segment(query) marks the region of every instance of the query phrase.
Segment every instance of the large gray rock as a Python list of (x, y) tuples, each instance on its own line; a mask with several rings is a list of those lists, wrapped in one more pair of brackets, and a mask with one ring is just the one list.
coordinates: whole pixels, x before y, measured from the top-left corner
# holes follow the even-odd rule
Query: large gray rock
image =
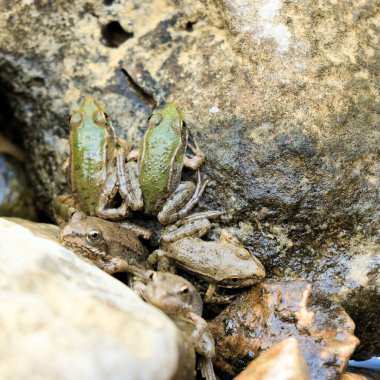
[(33, 232), (9, 220), (0, 219), (0, 338), (1, 342), (0, 357), (0, 378), (5, 379), (132, 379), (184, 379), (193, 378), (195, 361), (193, 350), (184, 341), (176, 327), (168, 317), (156, 308), (144, 302), (126, 286), (94, 266), (85, 262), (55, 242), (36, 235), (54, 236), (54, 229), (34, 225)]
[[(152, 0), (140, 1), (56, 1), (53, 6), (36, 1), (22, 0), (14, 4), (2, 0), (0, 23), (0, 80), (16, 122), (23, 125), (22, 138), (30, 156), (30, 167), (40, 206), (46, 209), (53, 196), (63, 191), (65, 181), (58, 168), (67, 154), (68, 114), (88, 93), (102, 99), (115, 123), (117, 132), (137, 143), (145, 127), (145, 119), (155, 106), (168, 101), (175, 101), (184, 109), (193, 133), (207, 154), (203, 175), (211, 180), (202, 202), (203, 208), (233, 208), (237, 211), (230, 223), (243, 240), (263, 262), (270, 276), (304, 277), (341, 301), (355, 320), (363, 346), (356, 356), (363, 357), (380, 352), (379, 343), (371, 332), (380, 330), (379, 318), (372, 319), (380, 313), (379, 244), (375, 233), (379, 224), (378, 179), (378, 86), (377, 4), (370, 0), (332, 1), (328, 2), (267, 0), (175, 1)], [(12, 119), (6, 124), (12, 129)]]

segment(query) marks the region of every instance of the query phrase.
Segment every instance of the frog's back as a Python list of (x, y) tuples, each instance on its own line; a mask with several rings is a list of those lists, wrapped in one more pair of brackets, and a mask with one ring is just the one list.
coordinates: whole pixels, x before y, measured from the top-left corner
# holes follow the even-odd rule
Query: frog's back
[(85, 212), (89, 215), (94, 215), (96, 206), (98, 201), (101, 189), (106, 177), (106, 168), (104, 164), (104, 149), (107, 130), (98, 127), (94, 128), (91, 119), (87, 123), (85, 119), (84, 125), (71, 131), (70, 139), (71, 143), (71, 168), (72, 188), (77, 201)]
[(148, 129), (143, 140), (141, 150), (140, 173), (139, 177), (144, 203), (144, 211), (149, 214), (153, 214), (157, 212), (170, 194), (180, 182), (183, 164), (183, 158), (185, 147), (182, 141), (182, 136), (171, 127), (172, 119), (168, 118), (163, 118), (162, 122), (155, 128)]

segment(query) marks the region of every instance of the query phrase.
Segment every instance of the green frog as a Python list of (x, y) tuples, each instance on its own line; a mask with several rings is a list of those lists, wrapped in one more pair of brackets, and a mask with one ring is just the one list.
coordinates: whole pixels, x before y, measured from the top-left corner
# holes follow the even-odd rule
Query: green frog
[[(126, 157), (126, 144), (121, 140), (115, 138), (113, 128), (109, 117), (101, 104), (90, 97), (70, 116), (70, 154), (69, 159), (65, 166), (75, 201), (76, 207), (91, 216), (97, 216), (107, 219), (116, 219), (126, 217), (133, 205), (128, 205), (124, 199), (118, 207), (109, 207), (119, 190), (117, 167), (116, 162), (118, 154), (122, 157)], [(55, 201), (55, 210), (59, 209), (59, 201), (67, 202), (67, 196), (59, 196)], [(131, 197), (135, 196), (132, 191)], [(118, 141), (121, 146), (117, 146)]]
[(175, 272), (176, 267), (180, 268), (202, 278), (207, 281), (209, 285), (204, 297), (204, 303), (228, 303), (232, 299), (228, 296), (223, 296), (216, 293), (217, 287), (236, 288), (251, 286), (261, 281), (265, 276), (265, 269), (259, 260), (246, 249), (242, 245), (238, 239), (225, 229), (222, 229), (219, 241), (206, 241), (201, 239), (211, 228), (210, 221), (205, 216), (209, 217), (208, 213), (199, 213), (187, 217), (170, 226), (166, 227), (161, 237), (160, 249), (156, 250), (149, 256), (148, 261), (152, 267), (156, 264), (159, 271)]
[(144, 272), (140, 270), (136, 275), (142, 282), (135, 282), (134, 286), (137, 291), (146, 301), (159, 308), (171, 317), (179, 328), (190, 340), (194, 346), (195, 350), (200, 356), (199, 363), (203, 376), (208, 380), (216, 380), (212, 363), (212, 359), (215, 355), (215, 344), (213, 336), (207, 326), (207, 322), (202, 317), (203, 304), (200, 296), (197, 290), (190, 282), (179, 276), (171, 273), (148, 271)]
[(128, 222), (110, 221), (95, 217), (88, 216), (79, 210), (73, 213), (69, 222), (62, 226), (60, 232), (60, 238), (63, 244), (72, 249), (87, 260), (96, 265), (101, 269), (110, 274), (118, 272), (131, 272), (135, 267), (145, 269), (148, 252), (147, 248), (142, 244), (138, 237), (149, 239), (151, 235), (150, 231), (140, 226)]
[[(146, 214), (157, 215), (159, 222), (165, 225), (172, 223), (186, 216), (196, 204), (204, 191), (207, 181), (202, 185), (200, 177), (199, 167), (203, 162), (205, 157), (195, 141), (193, 145), (188, 142), (188, 133), (183, 114), (175, 104), (169, 104), (154, 112), (148, 120), (148, 128), (144, 136), (140, 149), (132, 151), (128, 156), (128, 161), (126, 165), (123, 157), (119, 155), (117, 161), (120, 183), (120, 193), (129, 205), (133, 205), (135, 209), (142, 208)], [(181, 181), (183, 166), (197, 171), (197, 185), (190, 181)], [(193, 152), (192, 158), (186, 155), (187, 146)], [(137, 199), (138, 192), (141, 191), (141, 198)]]

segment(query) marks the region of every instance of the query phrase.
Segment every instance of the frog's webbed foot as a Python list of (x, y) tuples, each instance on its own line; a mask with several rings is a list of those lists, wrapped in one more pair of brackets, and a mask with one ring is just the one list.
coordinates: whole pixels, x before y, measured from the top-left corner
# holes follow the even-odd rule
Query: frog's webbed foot
[(175, 267), (171, 264), (169, 259), (165, 251), (163, 250), (157, 249), (159, 250), (156, 250), (149, 256), (147, 260), (148, 266), (152, 268), (155, 265), (157, 265), (157, 271), (175, 273)]
[(119, 219), (123, 218), (127, 216), (129, 212), (126, 202), (124, 200), (119, 207), (115, 208), (109, 208), (107, 207), (110, 201), (114, 199), (116, 194), (118, 190), (117, 183), (117, 175), (113, 170), (107, 177), (102, 191), (99, 197), (98, 204), (95, 211), (96, 215), (104, 219)]
[(190, 168), (194, 170), (198, 169), (205, 159), (205, 155), (201, 149), (199, 147), (195, 140), (194, 141), (194, 146), (189, 143), (187, 145), (191, 150), (194, 155), (193, 157), (184, 156), (184, 166)]
[(119, 192), (121, 196), (125, 201), (131, 209), (135, 211), (141, 209), (143, 206), (142, 192), (140, 186), (138, 176), (138, 165), (136, 162), (132, 161), (125, 164), (125, 157), (122, 151), (117, 155), (117, 169), (119, 184)]
[(216, 293), (217, 287), (215, 284), (210, 284), (205, 294), (203, 299), (204, 303), (224, 304), (228, 304), (232, 302), (236, 297), (236, 295), (221, 295)]
[(61, 226), (69, 221), (74, 213), (80, 210), (78, 206), (75, 202), (75, 199), (71, 195), (65, 194), (66, 195), (61, 195), (54, 198), (52, 202), (52, 208), (54, 217), (58, 225)]
[(161, 223), (165, 225), (173, 223), (185, 217), (198, 202), (203, 193), (208, 182), (207, 179), (202, 185), (201, 179), (200, 172), (201, 171), (197, 170), (197, 184), (194, 191), (194, 185), (191, 181), (181, 182), (175, 191), (171, 195), (166, 202), (164, 206), (158, 215), (158, 219)]

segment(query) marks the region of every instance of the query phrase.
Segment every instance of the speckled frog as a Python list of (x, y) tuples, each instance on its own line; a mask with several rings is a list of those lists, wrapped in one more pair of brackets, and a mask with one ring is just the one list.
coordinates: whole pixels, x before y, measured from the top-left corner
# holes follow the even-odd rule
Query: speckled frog
[(160, 249), (153, 252), (148, 259), (151, 265), (157, 265), (158, 271), (166, 271), (175, 272), (175, 268), (178, 267), (204, 279), (210, 283), (204, 298), (204, 302), (228, 303), (232, 298), (216, 294), (217, 287), (236, 288), (251, 286), (261, 281), (265, 276), (265, 269), (259, 260), (240, 244), (238, 239), (230, 234), (227, 230), (223, 229), (220, 235), (220, 242), (199, 239), (208, 232), (211, 226), (210, 222), (206, 217), (210, 217), (210, 211), (189, 216), (166, 228), (163, 233), (161, 239)]
[[(100, 103), (90, 97), (70, 116), (70, 155), (65, 167), (71, 187), (76, 207), (90, 216), (97, 216), (107, 219), (116, 219), (125, 217), (130, 210), (125, 201), (116, 207), (111, 206), (118, 189), (118, 179), (116, 162), (117, 152), (121, 158), (126, 156), (124, 145), (118, 149), (112, 125), (108, 115)], [(56, 210), (60, 208), (56, 205), (61, 201), (67, 203), (67, 195), (56, 198), (54, 206)]]
[(141, 282), (135, 282), (135, 289), (146, 301), (159, 308), (171, 317), (178, 327), (190, 340), (194, 346), (195, 350), (200, 356), (199, 363), (203, 376), (208, 380), (216, 380), (213, 368), (212, 359), (215, 355), (215, 344), (213, 336), (207, 326), (207, 322), (201, 317), (203, 306), (201, 298), (198, 292), (190, 282), (181, 277), (171, 273), (167, 273), (150, 271), (140, 271), (137, 275)]
[(87, 216), (82, 212), (76, 211), (72, 216), (69, 222), (62, 226), (60, 233), (60, 238), (63, 244), (72, 249), (86, 259), (108, 273), (125, 272), (131, 272), (135, 267), (145, 269), (148, 251), (138, 238), (141, 237), (147, 239), (152, 235), (149, 230), (131, 223), (126, 222), (108, 221), (100, 218)]
[[(175, 104), (169, 104), (152, 114), (148, 121), (148, 129), (144, 135), (141, 148), (132, 152), (128, 157), (129, 162), (126, 166), (123, 157), (118, 156), (118, 166), (120, 178), (120, 188), (122, 196), (133, 209), (143, 208), (144, 213), (157, 215), (159, 221), (164, 225), (172, 223), (187, 215), (196, 204), (203, 193), (206, 183), (202, 185), (198, 168), (203, 163), (205, 156), (196, 144), (192, 145), (188, 143), (188, 133), (184, 117), (180, 109)], [(196, 185), (190, 181), (181, 181), (183, 167), (187, 167), (197, 171), (198, 180)], [(186, 154), (187, 146), (191, 149), (194, 155), (191, 159)], [(141, 190), (141, 199), (133, 202), (133, 195), (139, 193)], [(132, 160), (138, 159), (138, 164)]]

